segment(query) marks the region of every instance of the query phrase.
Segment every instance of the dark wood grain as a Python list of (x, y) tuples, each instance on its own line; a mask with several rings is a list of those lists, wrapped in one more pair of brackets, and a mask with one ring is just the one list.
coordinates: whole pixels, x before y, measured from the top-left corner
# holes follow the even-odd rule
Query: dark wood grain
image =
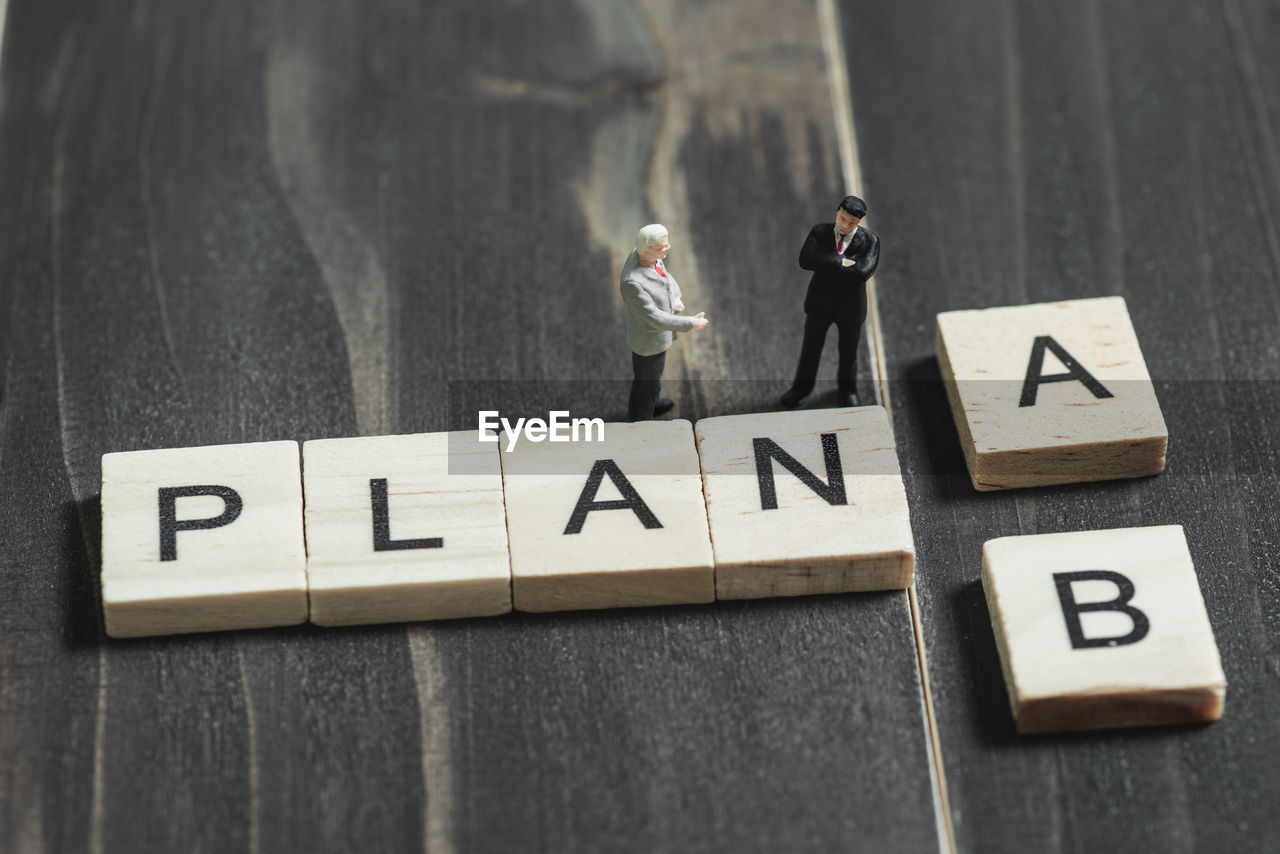
[(713, 317), (709, 334), (683, 337), (668, 364), (669, 385), (687, 418), (772, 407), (798, 354), (804, 277), (793, 260), (809, 224), (828, 215), (843, 191), (816, 15), (804, 6), (779, 19), (771, 4), (534, 4), (34, 3), (11, 5), (0, 83), (0, 263), (5, 369), (0, 428), (0, 766), (0, 849), (17, 851), (540, 850), (935, 850), (937, 838), (917, 657), (905, 595), (880, 594), (333, 630), (308, 627), (119, 642), (103, 638), (97, 597), (99, 457), (108, 450), (468, 428), (474, 416), (449, 400), (492, 381), (512, 407), (545, 408), (538, 380), (582, 379), (574, 409), (620, 418), (629, 367), (615, 277), (637, 226), (658, 219), (672, 228), (675, 270), (691, 307)]
[[(1270, 850), (1280, 844), (1280, 820), (1270, 805), (1280, 755), (1275, 637), (1280, 607), (1272, 564), (1277, 540), (1275, 422), (1279, 409), (1275, 336), (1280, 299), (1277, 241), (1280, 68), (1273, 48), (1280, 21), (1273, 3), (1150, 3), (1053, 5), (916, 3), (861, 9), (843, 21), (852, 74), (866, 83), (853, 94), (864, 166), (885, 245), (900, 247), (878, 276), (898, 431), (915, 523), (926, 645), (955, 835), (960, 851)], [(1006, 534), (1172, 523), (1185, 526), (1229, 682), (1225, 719), (1212, 726), (1020, 738), (1014, 734), (979, 578), (982, 542)], [(981, 495), (970, 488), (932, 353), (934, 315), (940, 311), (1107, 294), (1125, 295), (1170, 428), (1168, 469), (1153, 479)]]

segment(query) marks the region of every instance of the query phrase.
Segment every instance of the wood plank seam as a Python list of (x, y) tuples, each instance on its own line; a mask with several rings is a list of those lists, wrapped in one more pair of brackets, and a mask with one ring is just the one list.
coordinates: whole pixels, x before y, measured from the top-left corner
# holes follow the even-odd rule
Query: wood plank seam
[(3, 60), (4, 52), (3, 50), (6, 27), (8, 0), (0, 0), (0, 74), (3, 74)]
[[(1246, 33), (1246, 24), (1242, 18), (1238, 3), (1230, 2), (1222, 5), (1226, 31), (1233, 47), (1234, 64), (1249, 106), (1249, 123), (1263, 143), (1261, 147), (1272, 184), (1280, 183), (1280, 160), (1276, 153), (1280, 150), (1267, 119), (1268, 110), (1262, 95), (1264, 89), (1259, 76), (1257, 64), (1249, 48)], [(1260, 208), (1262, 220), (1270, 226), (1264, 231), (1273, 264), (1280, 268), (1280, 235), (1276, 227), (1276, 214), (1271, 208), (1267, 193), (1255, 192), (1250, 200)], [(1265, 185), (1265, 180), (1251, 167), (1251, 172), (1257, 185)], [(1248, 163), (1253, 166), (1251, 158)]]
[[(848, 191), (861, 194), (862, 182), (851, 96), (840, 35), (839, 18), (834, 0), (816, 0), (826, 63), (843, 178)], [(907, 590), (909, 608), (917, 653), (935, 796), (935, 816), (939, 832), (939, 844), (952, 854), (957, 851), (948, 795), (940, 735), (930, 686), (920, 607), (914, 583)], [(867, 282), (869, 340), (873, 371), (876, 378), (876, 401), (884, 406), (892, 429), (893, 417), (882, 327), (880, 323), (874, 277)]]

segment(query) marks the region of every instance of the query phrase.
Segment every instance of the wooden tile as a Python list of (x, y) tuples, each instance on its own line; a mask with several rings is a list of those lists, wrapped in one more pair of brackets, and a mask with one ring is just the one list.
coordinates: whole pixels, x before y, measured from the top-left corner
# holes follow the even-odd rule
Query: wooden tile
[(474, 431), (317, 440), (303, 445), (311, 622), (321, 625), (345, 625), (498, 615), (511, 610), (510, 576), (500, 462), (496, 445), (477, 444)]
[(299, 624), (308, 619), (299, 448), (295, 441), (272, 442), (114, 453), (102, 457), (102, 591), (107, 633), (115, 638)]
[(714, 570), (696, 451), (688, 420), (605, 424), (603, 442), (535, 443), (523, 440), (511, 452), (503, 445), (503, 465), (515, 608), (526, 612), (710, 602), (714, 600)]
[(1017, 729), (1024, 733), (1139, 725), (1214, 721), (1221, 717), (1225, 693), (1225, 679), (1182, 526), (1163, 526), (1006, 537), (988, 541), (984, 547), (982, 578)]
[(905, 492), (888, 418), (882, 407), (866, 407), (718, 417), (697, 422), (696, 431), (716, 562), (716, 592), (719, 599), (732, 599), (907, 588), (913, 580), (914, 550)]
[(1106, 297), (1054, 303), (941, 313), (937, 318), (937, 356), (973, 485), (981, 491), (1152, 475), (1164, 470), (1167, 430), (1123, 297)]

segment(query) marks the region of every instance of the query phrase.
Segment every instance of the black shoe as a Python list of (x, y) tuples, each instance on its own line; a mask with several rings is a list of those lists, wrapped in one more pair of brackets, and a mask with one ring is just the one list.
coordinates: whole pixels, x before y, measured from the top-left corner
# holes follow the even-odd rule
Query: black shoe
[(860, 405), (856, 393), (842, 391), (838, 393), (841, 406), (848, 407), (857, 407)]
[(794, 409), (803, 401), (805, 395), (798, 393), (791, 388), (781, 396), (780, 401), (782, 407), (789, 410)]
[(674, 400), (667, 398), (659, 398), (654, 405), (653, 413), (654, 417), (659, 417), (671, 411), (674, 407)]

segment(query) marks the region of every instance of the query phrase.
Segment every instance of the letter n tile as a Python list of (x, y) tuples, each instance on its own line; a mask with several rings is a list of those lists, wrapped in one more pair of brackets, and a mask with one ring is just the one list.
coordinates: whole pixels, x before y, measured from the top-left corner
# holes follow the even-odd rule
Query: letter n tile
[(716, 587), (719, 600), (907, 588), (913, 582), (914, 550), (906, 496), (892, 433), (885, 410), (878, 406), (715, 417), (697, 422), (696, 430), (716, 562)]

